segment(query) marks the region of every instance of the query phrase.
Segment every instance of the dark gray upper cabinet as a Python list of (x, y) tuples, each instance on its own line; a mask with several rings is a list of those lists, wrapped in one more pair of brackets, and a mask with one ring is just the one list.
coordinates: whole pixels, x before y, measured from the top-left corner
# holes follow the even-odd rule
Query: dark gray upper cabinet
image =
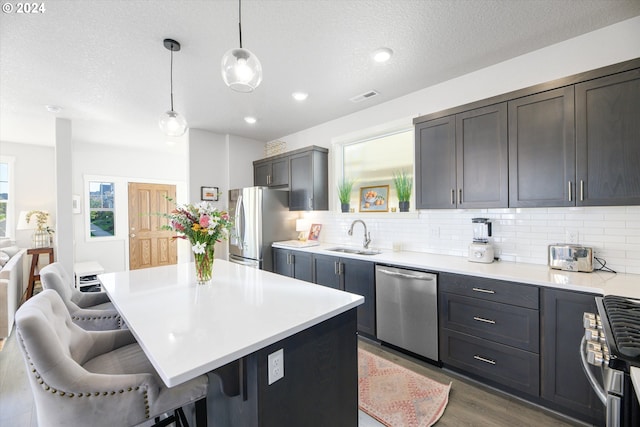
[(508, 206), (508, 150), (507, 127), (507, 107), (506, 102), (477, 109), (456, 115), (456, 146), (457, 168), (457, 204), (459, 208), (496, 208)]
[(328, 210), (328, 149), (312, 146), (292, 151), (253, 162), (254, 168), (254, 186), (265, 186), (290, 191), (289, 200), (289, 209), (293, 211)]
[(289, 183), (289, 156), (279, 157), (254, 162), (254, 185), (258, 186), (279, 187), (287, 187)]
[(575, 96), (576, 104), (577, 179), (577, 205), (586, 206), (617, 205), (636, 205), (640, 203), (640, 69), (629, 71), (577, 84)]
[(328, 150), (318, 147), (314, 147), (301, 153), (293, 154), (289, 156), (290, 181), (289, 185), (290, 197), (290, 202), (289, 207), (291, 211), (328, 210)]
[(456, 185), (455, 154), (455, 115), (421, 123), (415, 127), (416, 198), (417, 209), (440, 208), (456, 208), (454, 189)]
[(574, 86), (562, 88), (528, 96), (508, 102), (509, 128), (509, 207), (519, 207), (575, 206), (575, 142), (574, 119)]
[(506, 103), (500, 103), (418, 124), (415, 131), (416, 181), (417, 207), (421, 209), (452, 208), (487, 208), (508, 206), (508, 165), (507, 112)]

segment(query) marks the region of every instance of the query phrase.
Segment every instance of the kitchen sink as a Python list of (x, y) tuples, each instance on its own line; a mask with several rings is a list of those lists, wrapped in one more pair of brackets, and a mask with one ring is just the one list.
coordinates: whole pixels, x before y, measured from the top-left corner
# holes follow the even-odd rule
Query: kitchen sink
[(374, 250), (360, 249), (351, 248), (343, 247), (337, 247), (333, 248), (327, 249), (328, 251), (344, 253), (362, 255), (376, 255), (381, 253), (381, 251)]

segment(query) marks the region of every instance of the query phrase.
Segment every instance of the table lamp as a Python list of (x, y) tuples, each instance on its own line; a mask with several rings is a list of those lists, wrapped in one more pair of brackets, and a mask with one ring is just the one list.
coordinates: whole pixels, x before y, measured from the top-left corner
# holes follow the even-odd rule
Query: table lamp
[(306, 241), (307, 239), (310, 225), (308, 220), (303, 219), (297, 219), (296, 222), (296, 231), (299, 232), (298, 239), (300, 241)]
[[(34, 230), (32, 237), (32, 243), (34, 248), (49, 247), (51, 243), (51, 238), (48, 227), (49, 219), (48, 212), (44, 211), (20, 211), (16, 228), (16, 230)], [(37, 219), (38, 214), (47, 219), (44, 222), (38, 218)]]

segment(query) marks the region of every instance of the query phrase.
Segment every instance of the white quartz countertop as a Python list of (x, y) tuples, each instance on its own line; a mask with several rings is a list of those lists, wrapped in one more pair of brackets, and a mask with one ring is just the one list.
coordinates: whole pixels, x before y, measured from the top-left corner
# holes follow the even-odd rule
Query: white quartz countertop
[(361, 296), (235, 264), (215, 258), (212, 283), (198, 286), (195, 279), (195, 268), (193, 263), (105, 274), (100, 274), (98, 278), (109, 296), (167, 386), (171, 387), (224, 365), (360, 305), (365, 299)]
[(517, 282), (604, 295), (617, 295), (640, 299), (640, 275), (614, 273), (595, 271), (591, 273), (575, 272), (568, 272), (551, 269), (545, 265), (497, 261), (490, 264), (473, 263), (463, 257), (406, 251), (383, 251), (376, 255), (363, 255), (335, 252), (328, 249), (347, 246), (338, 244), (324, 243), (316, 247), (294, 249), (288, 246), (280, 245), (276, 242), (272, 246), (319, 254), (328, 255), (365, 260), (377, 263), (395, 265), (403, 267), (476, 276)]

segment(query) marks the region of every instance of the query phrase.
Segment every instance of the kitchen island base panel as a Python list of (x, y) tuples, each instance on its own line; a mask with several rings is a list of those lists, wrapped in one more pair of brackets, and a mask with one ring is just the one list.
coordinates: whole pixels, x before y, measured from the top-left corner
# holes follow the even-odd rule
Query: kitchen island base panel
[[(237, 426), (250, 427), (313, 426), (357, 427), (358, 421), (357, 322), (357, 309), (353, 309), (255, 352), (236, 362), (234, 367), (222, 367), (226, 372), (219, 376), (217, 370), (210, 374), (210, 391), (207, 397), (208, 419), (217, 427)], [(280, 349), (284, 349), (284, 378), (268, 385), (268, 355)], [(238, 373), (235, 384), (240, 386), (229, 385), (230, 379), (229, 371)], [(237, 396), (227, 396), (222, 389), (232, 393)]]

